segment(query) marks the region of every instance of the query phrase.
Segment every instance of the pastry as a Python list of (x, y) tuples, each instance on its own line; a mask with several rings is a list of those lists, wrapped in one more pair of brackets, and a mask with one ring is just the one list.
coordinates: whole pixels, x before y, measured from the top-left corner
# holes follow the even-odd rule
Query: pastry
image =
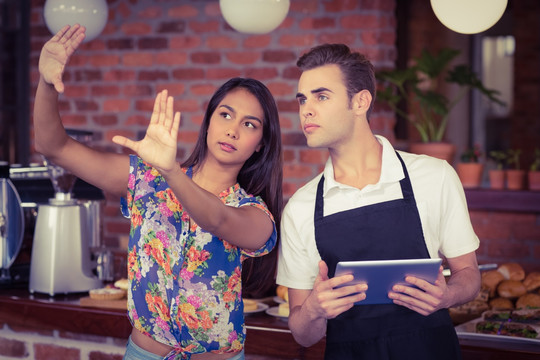
[(124, 298), (125, 294), (126, 294), (125, 290), (120, 289), (116, 288), (99, 288), (97, 289), (93, 289), (89, 291), (89, 295), (91, 299), (100, 300), (118, 300)]
[(496, 294), (496, 290), (499, 283), (505, 279), (503, 274), (497, 270), (490, 270), (488, 271), (482, 272), (481, 279), (481, 283), (483, 288), (485, 288), (489, 289), (489, 297), (494, 297)]
[(278, 285), (276, 290), (277, 296), (284, 300), (284, 301), (288, 302), (288, 288), (282, 285)]
[(521, 281), (525, 278), (525, 272), (523, 268), (520, 264), (516, 263), (505, 263), (500, 266), (497, 270), (498, 271), (503, 275), (506, 280), (510, 280)]
[(128, 287), (128, 279), (122, 278), (124, 279), (121, 279), (117, 280), (114, 284), (115, 287), (120, 289), (125, 290), (127, 291)]
[(497, 290), (498, 294), (502, 297), (509, 298), (517, 298), (527, 293), (527, 291), (525, 287), (521, 281), (511, 280), (504, 280), (498, 285)]
[(532, 293), (528, 293), (519, 297), (516, 302), (516, 309), (540, 308), (540, 295)]
[(535, 290), (540, 287), (540, 272), (532, 272), (527, 275), (523, 281), (523, 283), (528, 291), (530, 292)]
[(287, 302), (279, 304), (278, 309), (278, 314), (281, 316), (288, 317), (290, 313), (289, 303)]
[(514, 308), (514, 304), (513, 303), (510, 299), (501, 297), (497, 297), (489, 301), (489, 306), (494, 310), (510, 310)]
[(258, 302), (254, 300), (250, 299), (242, 299), (243, 301), (244, 308), (244, 312), (248, 311), (252, 311), (257, 310), (258, 306)]

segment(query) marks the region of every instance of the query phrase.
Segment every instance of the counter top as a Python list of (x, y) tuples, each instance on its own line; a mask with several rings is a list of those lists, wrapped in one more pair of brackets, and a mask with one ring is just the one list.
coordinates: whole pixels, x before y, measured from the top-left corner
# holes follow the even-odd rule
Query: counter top
[[(78, 300), (87, 294), (77, 294), (51, 297), (47, 295), (31, 294), (25, 289), (18, 289), (0, 289), (0, 323), (32, 329), (47, 330), (57, 330), (127, 339), (131, 331), (131, 325), (128, 319), (126, 311), (116, 309), (81, 307)], [(268, 315), (264, 312), (246, 314), (246, 327), (248, 332), (246, 346), (246, 353), (274, 356), (278, 359), (307, 359), (320, 360), (324, 351), (324, 340), (309, 348), (302, 347), (295, 342), (288, 328), (287, 322), (280, 318)], [(517, 344), (503, 345), (499, 342), (491, 342), (468, 336), (461, 336), (460, 341), (464, 360), (471, 359), (479, 360), (488, 359), (537, 359), (540, 354), (540, 347), (537, 351), (526, 346), (522, 347)]]

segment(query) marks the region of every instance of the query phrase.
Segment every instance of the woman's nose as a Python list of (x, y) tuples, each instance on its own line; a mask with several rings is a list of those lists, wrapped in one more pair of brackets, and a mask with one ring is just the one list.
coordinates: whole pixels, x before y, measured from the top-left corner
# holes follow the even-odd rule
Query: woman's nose
[(230, 138), (236, 139), (237, 137), (237, 130), (232, 127), (230, 127), (227, 131), (227, 136), (232, 137)]

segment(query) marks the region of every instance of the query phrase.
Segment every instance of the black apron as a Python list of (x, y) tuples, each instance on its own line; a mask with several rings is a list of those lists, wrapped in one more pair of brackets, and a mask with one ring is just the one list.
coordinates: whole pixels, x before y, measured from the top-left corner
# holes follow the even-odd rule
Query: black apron
[[(391, 304), (357, 305), (334, 319), (328, 319), (327, 327), (325, 359), (367, 359), (371, 360), (402, 359), (426, 360), (461, 359), (459, 342), (447, 309), (440, 310), (428, 316), (424, 316), (402, 306)], [(329, 267), (328, 276), (333, 278), (338, 261), (428, 258), (429, 254), (425, 243), (420, 219), (410, 181), (404, 162), (396, 152), (402, 165), (405, 176), (400, 182), (403, 198), (349, 210), (326, 216), (323, 211), (324, 205), (323, 193), (324, 175), (320, 180), (317, 190), (314, 219), (316, 244), (321, 257)]]

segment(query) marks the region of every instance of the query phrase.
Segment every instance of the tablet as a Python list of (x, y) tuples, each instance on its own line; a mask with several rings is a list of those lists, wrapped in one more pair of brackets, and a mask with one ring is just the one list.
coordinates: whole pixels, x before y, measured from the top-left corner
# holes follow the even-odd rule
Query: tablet
[(392, 303), (392, 299), (388, 298), (388, 293), (395, 284), (402, 283), (406, 284), (405, 277), (409, 275), (423, 279), (433, 284), (437, 278), (442, 259), (438, 258), (430, 259), (379, 260), (367, 261), (347, 261), (339, 262), (336, 267), (335, 276), (350, 274), (354, 274), (354, 280), (341, 286), (352, 284), (363, 283), (368, 283), (368, 289), (364, 300), (356, 303), (355, 305), (384, 304)]

